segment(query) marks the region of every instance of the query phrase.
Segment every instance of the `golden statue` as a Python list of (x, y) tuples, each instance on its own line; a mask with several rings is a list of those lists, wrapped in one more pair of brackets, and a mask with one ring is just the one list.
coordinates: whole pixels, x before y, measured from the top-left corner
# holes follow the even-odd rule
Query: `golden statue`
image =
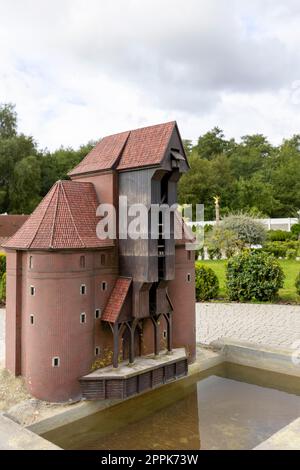
[(218, 224), (220, 220), (220, 196), (215, 196), (213, 197), (215, 204), (216, 221), (216, 224)]

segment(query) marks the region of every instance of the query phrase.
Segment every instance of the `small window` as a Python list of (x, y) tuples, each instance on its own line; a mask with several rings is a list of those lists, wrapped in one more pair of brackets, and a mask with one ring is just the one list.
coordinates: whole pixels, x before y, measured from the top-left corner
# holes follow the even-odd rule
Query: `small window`
[(95, 356), (99, 356), (100, 354), (100, 348), (101, 347), (97, 346), (95, 348)]
[(80, 266), (81, 268), (85, 268), (85, 256), (80, 256)]
[(30, 286), (30, 294), (31, 296), (35, 296), (35, 287), (34, 286)]
[(58, 357), (53, 357), (52, 360), (52, 367), (59, 367), (60, 365), (60, 358)]
[(191, 259), (191, 251), (187, 251), (187, 258), (189, 262)]
[(96, 309), (95, 312), (95, 319), (99, 319), (101, 315), (101, 309)]
[(105, 265), (106, 263), (106, 258), (105, 254), (101, 254), (101, 265)]
[(86, 285), (82, 284), (80, 287), (80, 293), (81, 295), (85, 295), (86, 293)]
[(187, 282), (191, 282), (191, 275), (189, 272), (187, 275)]
[(101, 283), (101, 287), (102, 291), (106, 291), (107, 289), (107, 283), (108, 282), (104, 281)]
[(80, 323), (82, 324), (86, 323), (86, 315), (85, 313), (81, 313), (80, 316)]
[(34, 316), (32, 313), (30, 316), (30, 324), (33, 325), (34, 323)]
[(167, 337), (167, 330), (164, 330), (163, 333), (163, 338), (166, 339)]
[(29, 256), (29, 268), (32, 269), (33, 267), (33, 256)]

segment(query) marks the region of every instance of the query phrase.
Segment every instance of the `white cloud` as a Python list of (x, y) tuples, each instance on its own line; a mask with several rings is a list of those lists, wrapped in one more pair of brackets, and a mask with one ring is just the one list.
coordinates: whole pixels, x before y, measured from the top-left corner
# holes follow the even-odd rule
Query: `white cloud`
[(138, 0), (59, 0), (44, 2), (33, 0), (0, 0), (0, 102), (15, 101), (20, 119), (20, 130), (33, 135), (42, 147), (55, 148), (61, 144), (74, 146), (110, 133), (166, 120), (177, 119), (184, 137), (195, 139), (203, 132), (216, 125), (224, 129), (227, 135), (236, 137), (253, 132), (263, 132), (276, 142), (299, 131), (299, 106), (291, 99), (292, 83), (300, 78), (300, 60), (298, 47), (300, 36), (299, 24), (300, 8), (297, 0), (264, 0), (225, 0)]

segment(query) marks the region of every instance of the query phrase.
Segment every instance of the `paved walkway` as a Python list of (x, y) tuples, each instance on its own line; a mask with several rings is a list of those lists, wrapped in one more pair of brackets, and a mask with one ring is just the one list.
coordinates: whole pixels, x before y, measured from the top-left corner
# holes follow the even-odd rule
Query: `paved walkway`
[[(225, 337), (231, 338), (240, 341), (246, 341), (254, 343), (290, 348), (296, 341), (300, 341), (300, 306), (253, 304), (199, 303), (196, 306), (196, 320), (197, 342), (208, 345), (213, 341)], [(4, 364), (4, 332), (5, 310), (0, 308), (0, 365)]]
[(235, 339), (235, 340), (287, 348), (292, 348), (294, 343), (298, 341), (300, 344), (300, 306), (278, 305), (252, 304), (198, 303), (196, 307), (196, 318), (197, 342), (204, 344), (209, 344), (213, 341), (225, 337)]

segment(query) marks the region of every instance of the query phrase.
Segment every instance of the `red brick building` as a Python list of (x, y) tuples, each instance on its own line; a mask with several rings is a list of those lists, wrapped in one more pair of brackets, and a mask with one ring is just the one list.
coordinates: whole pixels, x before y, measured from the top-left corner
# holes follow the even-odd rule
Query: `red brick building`
[(166, 240), (160, 230), (158, 239), (99, 239), (95, 231), (100, 219), (95, 213), (99, 204), (110, 203), (118, 210), (119, 196), (127, 196), (128, 204), (143, 203), (148, 207), (153, 203), (174, 204), (177, 200), (176, 186), (181, 174), (189, 169), (176, 122), (163, 124), (121, 133), (103, 138), (78, 166), (69, 173), (70, 180), (57, 182), (25, 223), (4, 245), (7, 255), (6, 367), (16, 375), (22, 375), (32, 395), (43, 400), (64, 401), (80, 397), (81, 391), (79, 379), (89, 373), (94, 362), (100, 359), (107, 360), (111, 357), (116, 368), (120, 358), (132, 362), (139, 356), (154, 353), (158, 355), (160, 350), (185, 347), (190, 362), (195, 358), (195, 317), (194, 262), (193, 252), (185, 249), (185, 239), (174, 240), (174, 226), (181, 219), (171, 214), (171, 238)]

